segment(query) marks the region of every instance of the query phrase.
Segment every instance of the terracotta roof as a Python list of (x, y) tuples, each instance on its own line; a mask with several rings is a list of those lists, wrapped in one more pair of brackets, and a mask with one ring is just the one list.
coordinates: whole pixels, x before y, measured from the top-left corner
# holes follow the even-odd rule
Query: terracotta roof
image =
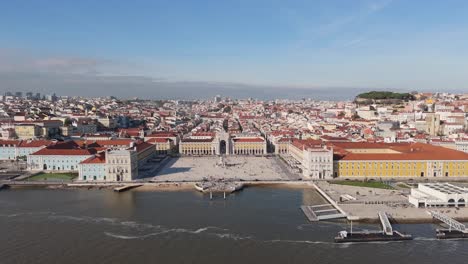
[(81, 141), (75, 141), (69, 140), (71, 141), (67, 141), (59, 142), (55, 144), (48, 147), (50, 149), (72, 149), (81, 147), (84, 145), (77, 144)]
[(337, 137), (325, 135), (324, 135), (320, 137), (322, 138), (321, 139), (328, 141), (335, 141), (344, 142), (349, 141), (349, 139), (344, 137)]
[(0, 140), (0, 146), (6, 145), (9, 146), (17, 146), (22, 142), (19, 140)]
[(264, 139), (259, 137), (255, 137), (257, 138), (234, 138), (233, 141), (236, 142), (264, 142)]
[(140, 142), (142, 143), (135, 144), (136, 150), (137, 152), (141, 152), (149, 148), (154, 148), (154, 145), (146, 142)]
[(38, 151), (37, 151), (30, 155), (51, 155), (70, 156), (85, 156), (95, 154), (97, 151), (94, 149), (58, 149), (48, 148), (44, 148)]
[(149, 138), (160, 137), (176, 137), (177, 135), (176, 133), (163, 131), (159, 132), (159, 131), (157, 132), (153, 132), (153, 133), (146, 136), (144, 137), (151, 137)]
[(272, 131), (270, 134), (270, 135), (275, 136), (286, 135), (290, 136), (294, 136), (295, 132), (293, 131)]
[(90, 142), (94, 142), (101, 146), (118, 145), (125, 146), (129, 146), (132, 141), (133, 143), (133, 140), (131, 139), (113, 139), (111, 140), (96, 140), (94, 141), (88, 140), (88, 144)]
[(200, 142), (211, 142), (215, 139), (212, 138), (208, 139), (201, 139), (185, 138), (187, 139), (183, 139), (182, 142), (195, 142), (193, 143)]
[(31, 141), (21, 141), (20, 145), (17, 147), (32, 148), (46, 146), (48, 146), (53, 144), (55, 143), (49, 140), (33, 140)]
[(105, 152), (101, 152), (81, 162), (80, 164), (102, 164), (106, 162), (105, 156)]
[(331, 144), (335, 147), (337, 147), (345, 149), (385, 149), (390, 147), (391, 145), (392, 144), (379, 143), (359, 142), (331, 142)]
[(172, 139), (161, 137), (157, 137), (159, 138), (151, 138), (145, 141), (145, 142), (152, 143), (165, 143), (171, 140)]
[(210, 136), (214, 137), (215, 135), (215, 133), (213, 132), (195, 132), (197, 133), (193, 133), (192, 136)]
[[(340, 151), (341, 157), (338, 159), (345, 160), (461, 160), (468, 161), (468, 153), (463, 152), (443, 147), (436, 146), (428, 144), (418, 143), (406, 144), (408, 143), (395, 143), (391, 144), (377, 143), (365, 143), (367, 149), (372, 148), (370, 145), (377, 145), (373, 148), (384, 148), (387, 144), (387, 148), (393, 150), (400, 152), (401, 153), (354, 153), (346, 152), (343, 148), (342, 150), (336, 149), (336, 151)], [(355, 148), (359, 148), (357, 144)]]
[(321, 140), (307, 139), (303, 140), (297, 139), (293, 139), (292, 141), (292, 145), (300, 149), (315, 148), (321, 148), (322, 146), (322, 142)]

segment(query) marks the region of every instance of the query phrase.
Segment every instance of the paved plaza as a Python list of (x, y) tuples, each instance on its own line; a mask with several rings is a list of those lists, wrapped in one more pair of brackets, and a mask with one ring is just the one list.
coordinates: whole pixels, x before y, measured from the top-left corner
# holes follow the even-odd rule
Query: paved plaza
[(258, 180), (292, 180), (292, 175), (280, 163), (281, 161), (275, 157), (255, 157), (229, 156), (225, 158), (226, 166), (216, 165), (220, 161), (219, 157), (184, 157), (171, 159), (159, 172), (153, 179), (156, 181), (199, 181), (205, 178), (224, 179), (231, 179), (251, 181)]

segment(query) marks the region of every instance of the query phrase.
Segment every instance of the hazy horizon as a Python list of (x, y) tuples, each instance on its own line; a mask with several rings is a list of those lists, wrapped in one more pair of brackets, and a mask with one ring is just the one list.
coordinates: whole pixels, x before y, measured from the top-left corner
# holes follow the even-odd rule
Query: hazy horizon
[(341, 1), (290, 1), (266, 0), (216, 1), (212, 0), (192, 1), (114, 1), (111, 6), (105, 2), (85, 1), (62, 1), (32, 2), (25, 5), (16, 1), (3, 1), (0, 6), (0, 91), (28, 91), (66, 95), (96, 96), (113, 95), (120, 97), (171, 98), (208, 98), (217, 94), (239, 98), (253, 97), (261, 99), (284, 98), (351, 99), (359, 92), (373, 90), (408, 91), (459, 92), (468, 90), (465, 58), (468, 53), (468, 38), (465, 32), (468, 25), (468, 2), (459, 0), (433, 1), (371, 0)]

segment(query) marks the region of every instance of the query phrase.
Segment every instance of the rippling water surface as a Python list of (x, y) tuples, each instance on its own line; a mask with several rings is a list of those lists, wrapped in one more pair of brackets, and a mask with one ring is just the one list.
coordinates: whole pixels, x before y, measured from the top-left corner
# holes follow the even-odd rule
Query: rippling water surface
[[(212, 201), (208, 197), (192, 191), (172, 192), (149, 192), (134, 190), (118, 194), (107, 190), (66, 190), (20, 189), (0, 191), (0, 263), (381, 263), (439, 263), (444, 260), (453, 263), (468, 263), (468, 240), (440, 241), (433, 239), (436, 226), (427, 224), (409, 225), (396, 225), (396, 229), (411, 233), (417, 238), (413, 241), (401, 242), (381, 242), (365, 244), (335, 244), (331, 241), (337, 232), (349, 226), (344, 222), (332, 222), (308, 223), (298, 207), (303, 204), (317, 204), (323, 201), (313, 189), (261, 187), (248, 189), (230, 196), (225, 201), (220, 197)], [(356, 229), (377, 229), (377, 225), (355, 225)]]

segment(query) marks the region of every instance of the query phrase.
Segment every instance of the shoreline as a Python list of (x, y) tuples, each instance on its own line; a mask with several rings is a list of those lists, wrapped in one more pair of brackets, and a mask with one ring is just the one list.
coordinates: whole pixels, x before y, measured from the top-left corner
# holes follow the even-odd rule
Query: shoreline
[[(5, 182), (1, 184), (7, 188), (14, 189), (27, 188), (31, 188), (62, 189), (111, 189), (127, 185), (138, 184), (142, 185), (134, 188), (132, 190), (143, 191), (168, 191), (195, 190), (194, 184), (199, 181), (173, 182), (118, 182), (99, 182), (95, 183), (77, 182), (33, 182), (35, 181), (28, 182)], [(309, 181), (239, 181), (238, 183), (243, 184), (245, 188), (252, 187), (274, 187), (297, 188), (314, 188), (307, 184)]]
[[(396, 219), (391, 217), (390, 220), (391, 224), (399, 225), (402, 224), (441, 224), (441, 222), (432, 218), (431, 219), (421, 218), (413, 218), (399, 219), (401, 218)], [(377, 218), (364, 218), (357, 220), (353, 220), (353, 222), (366, 224), (380, 224), (380, 220)], [(468, 222), (468, 217), (457, 217), (456, 221), (463, 222)]]
[[(110, 191), (117, 187), (120, 187), (129, 184), (140, 184), (138, 183), (62, 183), (58, 182), (44, 183), (35, 183), (31, 182), (30, 184), (26, 183), (17, 185), (13, 184), (3, 183), (6, 189), (14, 189), (43, 188), (53, 190), (77, 189), (100, 190)], [(151, 192), (166, 192), (189, 191), (199, 192), (194, 187), (195, 182), (146, 182), (139, 186), (133, 188), (132, 191)], [(426, 209), (410, 208), (413, 210), (418, 210), (420, 213), (410, 212), (396, 212), (388, 211), (392, 224), (435, 224), (440, 222), (427, 215), (426, 217)], [(309, 181), (260, 181), (246, 182), (242, 181), (244, 188), (249, 188), (253, 187), (262, 188), (266, 188), (270, 187), (284, 189), (314, 189), (318, 194), (324, 198), (318, 189)], [(375, 208), (371, 205), (364, 205), (369, 212), (365, 213), (362, 212), (354, 214), (349, 212), (354, 212), (353, 208), (349, 208), (347, 204), (338, 203), (342, 210), (346, 212), (348, 216), (353, 216), (353, 222), (360, 223), (378, 224), (380, 221), (377, 215), (379, 209)], [(451, 214), (456, 220), (463, 222), (468, 222), (468, 216), (464, 212), (460, 211), (460, 216)], [(454, 208), (438, 208), (436, 210), (449, 210)]]

